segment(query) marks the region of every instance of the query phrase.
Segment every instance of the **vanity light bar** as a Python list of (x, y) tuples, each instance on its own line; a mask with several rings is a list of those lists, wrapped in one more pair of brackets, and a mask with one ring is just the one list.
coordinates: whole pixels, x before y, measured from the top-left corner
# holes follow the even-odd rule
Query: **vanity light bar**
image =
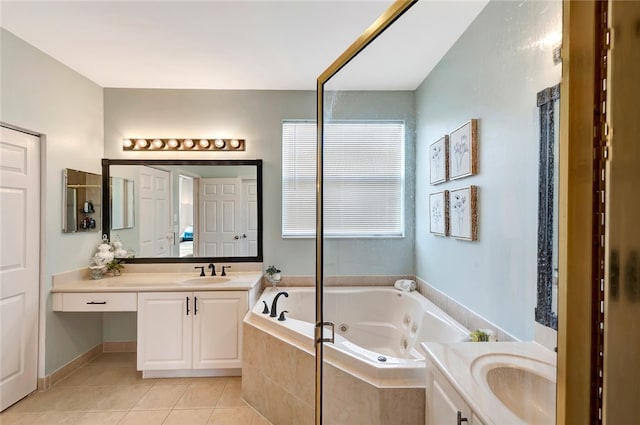
[(134, 139), (125, 138), (122, 142), (122, 149), (125, 151), (245, 151), (245, 139), (200, 139), (196, 138), (192, 139), (187, 138), (183, 139), (162, 139), (158, 138), (152, 139), (146, 139), (142, 138)]

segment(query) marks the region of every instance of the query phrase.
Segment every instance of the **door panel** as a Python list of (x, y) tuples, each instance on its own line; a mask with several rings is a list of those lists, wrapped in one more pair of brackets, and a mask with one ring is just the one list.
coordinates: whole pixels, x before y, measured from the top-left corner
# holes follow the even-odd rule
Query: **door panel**
[[(191, 292), (169, 292), (165, 293), (139, 293), (138, 298), (138, 316), (137, 323), (138, 347), (137, 360), (138, 370), (170, 370), (191, 368), (192, 346), (192, 330), (193, 301)], [(190, 311), (187, 315), (187, 307)]]
[(200, 254), (206, 256), (234, 256), (241, 255), (242, 243), (240, 224), (241, 223), (242, 193), (240, 179), (226, 178), (207, 178), (200, 180), (200, 200), (202, 213), (200, 217), (199, 236)]
[(39, 200), (39, 141), (37, 137), (2, 127), (0, 131), (0, 221), (0, 348), (1, 352), (0, 389), (0, 409), (4, 409), (37, 389), (38, 296), (39, 292), (39, 225), (40, 221)]
[(193, 336), (194, 340), (193, 355), (193, 368), (241, 367), (242, 337), (242, 319), (248, 308), (247, 292), (223, 292), (196, 292), (197, 302), (197, 312), (194, 316)]
[(162, 170), (144, 167), (140, 173), (140, 188), (139, 192), (140, 218), (139, 222), (140, 228), (140, 257), (164, 257), (169, 255), (171, 245), (173, 241), (167, 238), (171, 231), (171, 213), (169, 205), (170, 194), (169, 189), (169, 173)]

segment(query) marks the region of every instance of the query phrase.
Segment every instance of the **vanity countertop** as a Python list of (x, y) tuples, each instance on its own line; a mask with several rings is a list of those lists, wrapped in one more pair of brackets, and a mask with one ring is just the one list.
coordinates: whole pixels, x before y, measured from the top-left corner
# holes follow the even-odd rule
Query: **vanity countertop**
[[(442, 373), (478, 416), (484, 425), (501, 424), (525, 424), (529, 422), (518, 417), (502, 403), (483, 382), (482, 375), (492, 368), (498, 367), (527, 368), (535, 373), (545, 377), (555, 385), (556, 364), (557, 358), (556, 353), (534, 342), (492, 342), (474, 343), (470, 342), (456, 343), (440, 343), (431, 342), (420, 344), (428, 359)], [(509, 390), (516, 398), (532, 396), (526, 393), (518, 394), (518, 388), (510, 388)], [(536, 406), (541, 409), (552, 409), (555, 413), (555, 404), (551, 406)]]
[(50, 292), (57, 293), (111, 292), (139, 292), (162, 291), (217, 291), (250, 290), (259, 285), (262, 277), (262, 272), (228, 272), (226, 277), (217, 277), (226, 281), (211, 282), (209, 276), (199, 277), (197, 273), (174, 273), (170, 272), (156, 273), (125, 273), (116, 277), (106, 277), (96, 280), (85, 279), (81, 280), (74, 280), (54, 285)]

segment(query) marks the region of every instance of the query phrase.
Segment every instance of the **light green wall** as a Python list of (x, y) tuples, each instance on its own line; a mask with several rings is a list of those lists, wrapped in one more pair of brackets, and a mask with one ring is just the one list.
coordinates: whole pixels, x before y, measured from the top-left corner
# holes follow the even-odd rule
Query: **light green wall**
[[(167, 90), (135, 89), (108, 89), (104, 90), (105, 130), (105, 158), (218, 159), (263, 159), (264, 235), (264, 264), (277, 264), (286, 275), (315, 275), (315, 241), (311, 239), (282, 239), (281, 234), (281, 169), (282, 121), (286, 119), (316, 119), (315, 91)], [(352, 266), (351, 272), (370, 274), (413, 273), (413, 180), (409, 179), (407, 190), (407, 237), (393, 241), (392, 251), (378, 241), (362, 239), (346, 242), (340, 252), (343, 262)], [(407, 146), (411, 153), (413, 148), (413, 116), (414, 100), (412, 92), (377, 93), (354, 93), (345, 104), (351, 107), (339, 117), (352, 119), (373, 118), (406, 119), (409, 125)], [(122, 151), (122, 139), (138, 137), (193, 137), (245, 138), (246, 152), (148, 153)], [(127, 330), (135, 325), (135, 318), (113, 320), (105, 314), (105, 335), (114, 340), (123, 340), (130, 335)], [(377, 259), (373, 268), (361, 259)]]
[(103, 154), (103, 93), (102, 88), (3, 29), (0, 30), (0, 121), (45, 135), (41, 144), (43, 202), (41, 206), (43, 244), (41, 278), (41, 297), (45, 306), (43, 311), (45, 326), (45, 347), (46, 359), (40, 373), (48, 374), (102, 341), (102, 314), (61, 314), (52, 312), (50, 291), (53, 275), (64, 271), (86, 267), (91, 256), (100, 239), (100, 233), (63, 234), (61, 230), (62, 192), (62, 169), (69, 168), (101, 174), (100, 159)]
[[(474, 311), (522, 339), (532, 339), (536, 298), (537, 252), (538, 153), (539, 123), (536, 92), (560, 82), (561, 66), (553, 66), (552, 47), (541, 42), (552, 32), (561, 30), (561, 2), (528, 1), (524, 2), (496, 1), (489, 4), (420, 86), (416, 95), (417, 120), (416, 261), (417, 275)], [(471, 118), (478, 118), (479, 175), (434, 186), (429, 185), (428, 146)], [(472, 184), (479, 186), (478, 217), (478, 242), (469, 242), (434, 236), (429, 233), (428, 197), (431, 192), (454, 189)]]

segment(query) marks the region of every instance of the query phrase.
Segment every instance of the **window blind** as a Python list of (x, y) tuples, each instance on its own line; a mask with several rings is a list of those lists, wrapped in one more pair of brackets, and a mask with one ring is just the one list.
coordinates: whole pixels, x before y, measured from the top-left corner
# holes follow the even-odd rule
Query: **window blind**
[[(345, 121), (328, 123), (325, 127), (324, 162), (324, 213), (325, 237), (404, 237), (404, 123), (397, 121)], [(284, 121), (283, 126), (282, 237), (313, 237), (315, 233), (316, 122), (308, 121)]]

